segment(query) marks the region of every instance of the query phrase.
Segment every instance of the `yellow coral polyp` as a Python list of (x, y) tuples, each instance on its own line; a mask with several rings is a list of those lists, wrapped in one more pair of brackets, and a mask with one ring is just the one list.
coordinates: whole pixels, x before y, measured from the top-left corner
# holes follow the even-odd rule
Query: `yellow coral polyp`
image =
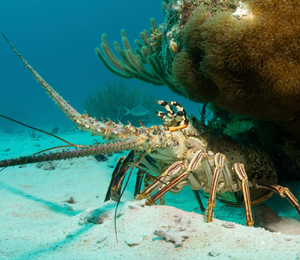
[(172, 39), (171, 39), (169, 44), (171, 52), (175, 54), (176, 53), (179, 51), (179, 47), (177, 43)]
[(161, 48), (162, 34), (163, 33), (161, 33), (156, 29), (153, 33), (152, 35), (151, 33), (152, 39), (151, 37), (152, 42), (151, 45), (155, 50)]

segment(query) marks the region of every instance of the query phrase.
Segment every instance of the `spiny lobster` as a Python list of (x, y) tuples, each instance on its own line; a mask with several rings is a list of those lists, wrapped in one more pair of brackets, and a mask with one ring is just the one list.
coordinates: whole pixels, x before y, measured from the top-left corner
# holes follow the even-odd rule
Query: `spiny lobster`
[[(146, 180), (146, 187), (140, 194), (141, 178), (137, 178), (136, 192), (136, 200), (147, 199), (146, 204), (151, 205), (164, 196), (167, 191), (180, 192), (184, 186), (189, 185), (195, 191), (202, 189), (209, 195), (206, 212), (206, 222), (211, 222), (216, 198), (229, 205), (235, 205), (246, 206), (246, 224), (251, 227), (254, 223), (250, 206), (258, 204), (272, 196), (275, 191), (284, 198), (285, 196), (300, 214), (300, 208), (297, 200), (287, 188), (277, 185), (277, 177), (271, 160), (267, 153), (254, 144), (241, 142), (224, 135), (220, 135), (213, 132), (204, 124), (192, 116), (188, 118), (185, 111), (179, 103), (173, 102), (158, 101), (168, 112), (157, 112), (157, 116), (165, 122), (161, 125), (146, 128), (141, 122), (141, 127), (135, 127), (130, 124), (125, 125), (120, 122), (116, 123), (110, 120), (99, 122), (96, 118), (92, 118), (86, 113), (82, 115), (71, 106), (29, 65), (2, 33), (7, 42), (48, 94), (66, 115), (70, 119), (82, 130), (97, 135), (110, 142), (98, 145), (85, 146), (75, 145), (76, 149), (60, 152), (29, 156), (0, 161), (0, 167), (4, 167), (32, 163), (57, 160), (130, 150), (128, 156), (120, 158), (114, 171), (106, 199), (117, 199), (125, 175), (131, 166), (139, 169), (138, 176), (148, 173), (157, 176)], [(177, 109), (176, 114), (171, 106)]]

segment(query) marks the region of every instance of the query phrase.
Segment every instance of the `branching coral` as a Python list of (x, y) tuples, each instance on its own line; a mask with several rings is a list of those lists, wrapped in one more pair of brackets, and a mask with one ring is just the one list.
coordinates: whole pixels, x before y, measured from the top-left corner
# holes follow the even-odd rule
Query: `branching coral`
[[(152, 17), (151, 21), (152, 27), (150, 30), (151, 38), (146, 29), (139, 34), (143, 43), (136, 39), (135, 42), (138, 48), (133, 51), (127, 38), (125, 30), (121, 30), (121, 33), (124, 49), (122, 50), (118, 43), (114, 41), (114, 46), (121, 58), (121, 60), (118, 59), (110, 48), (107, 41), (106, 34), (102, 34), (102, 39), (101, 48), (106, 57), (106, 58), (102, 55), (100, 49), (96, 47), (96, 54), (107, 69), (116, 75), (127, 79), (132, 78), (136, 78), (145, 82), (158, 86), (166, 85), (174, 92), (182, 96), (182, 94), (177, 86), (170, 80), (161, 64), (163, 64), (159, 56), (160, 45), (161, 37), (154, 19)], [(148, 65), (148, 69), (145, 65)], [(112, 67), (109, 62), (113, 65)]]
[[(101, 117), (105, 119), (108, 118), (115, 122), (119, 120), (125, 124), (129, 120), (133, 125), (138, 126), (140, 125), (139, 120), (146, 124), (157, 120), (155, 112), (160, 107), (153, 101), (156, 100), (154, 93), (143, 90), (138, 86), (136, 87), (132, 87), (128, 84), (125, 84), (124, 80), (121, 80), (117, 83), (113, 81), (108, 81), (105, 87), (98, 88), (93, 92), (89, 93), (83, 104), (82, 104), (84, 108), (90, 116), (100, 119)], [(130, 114), (125, 115), (126, 111), (125, 107), (131, 109), (140, 105), (149, 110), (150, 114), (143, 115), (136, 117)]]

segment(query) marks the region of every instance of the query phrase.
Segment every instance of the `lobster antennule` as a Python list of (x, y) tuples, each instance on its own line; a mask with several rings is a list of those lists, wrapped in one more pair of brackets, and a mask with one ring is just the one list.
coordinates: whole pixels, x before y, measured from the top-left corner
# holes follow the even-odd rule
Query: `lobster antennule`
[(53, 153), (47, 153), (39, 155), (24, 156), (19, 158), (10, 159), (0, 161), (0, 167), (14, 166), (33, 163), (58, 160), (75, 158), (88, 156), (93, 155), (101, 154), (118, 152), (126, 150), (134, 150), (139, 148), (146, 140), (141, 138), (135, 137), (120, 141), (110, 142), (99, 145), (87, 146), (83, 148), (72, 150), (64, 151)]

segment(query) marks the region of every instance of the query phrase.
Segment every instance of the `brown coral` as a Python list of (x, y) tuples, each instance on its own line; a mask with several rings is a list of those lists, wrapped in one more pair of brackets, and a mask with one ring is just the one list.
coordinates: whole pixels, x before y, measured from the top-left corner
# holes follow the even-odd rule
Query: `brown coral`
[(300, 115), (300, 18), (300, 2), (296, 0), (271, 0), (267, 1), (253, 0), (244, 0), (233, 15), (231, 12), (212, 13), (204, 7), (199, 6), (189, 20), (184, 31), (184, 50), (177, 54), (173, 63), (173, 73), (174, 77), (189, 99), (199, 102), (210, 102), (235, 114), (246, 115), (259, 119), (277, 122), (283, 125), (288, 124), (291, 132), (300, 135), (299, 123)]

